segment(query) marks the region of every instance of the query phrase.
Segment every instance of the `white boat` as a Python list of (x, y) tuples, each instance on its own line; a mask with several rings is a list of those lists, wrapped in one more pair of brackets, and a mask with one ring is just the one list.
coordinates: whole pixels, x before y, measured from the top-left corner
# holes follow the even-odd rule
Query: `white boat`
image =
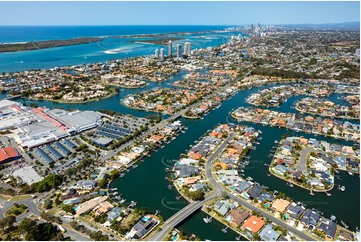
[(212, 217), (206, 217), (204, 219), (203, 217), (203, 221), (206, 223), (208, 223), (212, 222)]
[(353, 176), (353, 173), (349, 171), (348, 174), (352, 176)]

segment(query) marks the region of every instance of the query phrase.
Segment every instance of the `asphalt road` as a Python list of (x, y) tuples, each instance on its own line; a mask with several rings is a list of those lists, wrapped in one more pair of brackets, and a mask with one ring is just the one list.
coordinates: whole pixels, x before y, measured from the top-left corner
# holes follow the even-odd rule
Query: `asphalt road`
[(314, 149), (310, 147), (305, 147), (307, 148), (302, 149), (301, 155), (299, 161), (299, 163), (297, 165), (296, 170), (303, 172), (307, 170), (307, 164), (306, 166), (307, 158), (307, 157), (309, 153), (314, 151)]
[(168, 234), (170, 230), (176, 226), (181, 222), (186, 219), (189, 215), (193, 214), (196, 210), (200, 209), (206, 203), (211, 200), (212, 200), (218, 196), (218, 194), (214, 194), (201, 201), (193, 202), (189, 204), (181, 210), (179, 211), (166, 221), (163, 226), (161, 231), (160, 231), (148, 240), (153, 241), (160, 241)]
[[(165, 222), (162, 228), (163, 229), (151, 238), (148, 240), (154, 241), (158, 241), (163, 239), (170, 230), (176, 226), (194, 212), (200, 208), (206, 203), (211, 200), (221, 195), (221, 189), (216, 189), (219, 187), (212, 185), (215, 189), (216, 188), (213, 192), (212, 195), (208, 196), (205, 200), (191, 203), (175, 214)], [(228, 143), (235, 135), (235, 133), (231, 133), (231, 134), (217, 149), (211, 156), (209, 160), (213, 161), (220, 153), (225, 148)]]
[(280, 226), (287, 229), (290, 232), (294, 234), (300, 238), (307, 241), (314, 241), (315, 239), (291, 226), (280, 219), (277, 218), (269, 214), (261, 209), (246, 201), (234, 195), (226, 190), (223, 186), (219, 185), (215, 179), (214, 178), (211, 170), (212, 162), (224, 148), (227, 142), (224, 142), (222, 145), (206, 163), (205, 167), (206, 171), (206, 175), (208, 179), (213, 187), (215, 192), (219, 193), (220, 192), (226, 194), (232, 199), (236, 201), (243, 206), (249, 209), (260, 213), (263, 217), (267, 218), (271, 221)]

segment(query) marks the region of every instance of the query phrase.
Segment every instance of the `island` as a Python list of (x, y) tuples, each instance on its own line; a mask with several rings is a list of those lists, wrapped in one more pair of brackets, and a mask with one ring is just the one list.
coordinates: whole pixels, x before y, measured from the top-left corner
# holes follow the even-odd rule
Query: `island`
[(0, 52), (13, 52), (31, 50), (43, 49), (57, 47), (73, 45), (85, 44), (97, 42), (103, 40), (103, 38), (94, 38), (89, 37), (85, 38), (80, 38), (61, 40), (56, 40), (38, 41), (22, 43), (0, 43)]

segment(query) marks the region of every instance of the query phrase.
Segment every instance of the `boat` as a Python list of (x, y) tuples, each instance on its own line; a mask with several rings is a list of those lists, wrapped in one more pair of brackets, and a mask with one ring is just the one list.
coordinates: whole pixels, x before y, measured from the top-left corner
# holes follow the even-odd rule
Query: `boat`
[(350, 171), (347, 173), (352, 176), (353, 176), (353, 173)]
[(350, 227), (342, 220), (341, 219), (341, 223), (346, 229)]
[(339, 184), (338, 189), (343, 192), (344, 190), (345, 192), (345, 186), (340, 186)]
[(124, 204), (122, 203), (126, 202), (126, 199), (122, 199), (119, 203), (120, 204)]
[(275, 139), (274, 143), (277, 144), (280, 142), (276, 140)]
[(311, 189), (309, 194), (312, 195), (313, 195), (315, 194), (311, 191), (313, 190)]
[(238, 236), (235, 238), (238, 242), (240, 240), (241, 236), (240, 234), (239, 236)]
[(125, 176), (125, 173), (122, 173), (118, 176), (123, 177)]
[(220, 230), (224, 233), (227, 233), (228, 231), (227, 232), (228, 227), (226, 227)]
[(118, 195), (119, 193), (118, 192), (114, 192), (114, 193), (111, 194), (113, 195)]
[(209, 223), (212, 222), (212, 217), (210, 216), (208, 217), (203, 218), (203, 220), (205, 223)]
[(288, 182), (285, 184), (290, 187), (293, 187), (294, 185), (292, 183)]
[(271, 177), (272, 174), (270, 173), (268, 173), (267, 176)]
[(331, 215), (330, 219), (331, 221), (335, 221), (336, 220), (336, 216), (332, 215)]
[(170, 184), (166, 187), (170, 190), (172, 189), (172, 185)]
[(327, 196), (332, 196), (332, 194), (327, 192), (325, 192)]
[(139, 166), (137, 165), (133, 165), (133, 168), (137, 168)]

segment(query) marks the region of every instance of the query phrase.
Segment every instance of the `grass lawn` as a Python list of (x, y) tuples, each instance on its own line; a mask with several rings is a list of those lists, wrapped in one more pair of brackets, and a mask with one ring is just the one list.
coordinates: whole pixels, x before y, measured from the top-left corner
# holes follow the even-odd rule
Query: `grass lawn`
[(25, 211), (29, 208), (26, 205), (22, 204), (14, 204), (13, 206), (8, 209), (5, 213), (5, 217), (10, 216), (18, 216), (24, 213), (25, 213)]
[(0, 198), (4, 200), (9, 200), (7, 199), (11, 198), (11, 196), (5, 195), (1, 194), (3, 195), (0, 195)]
[(31, 195), (27, 194), (28, 195), (22, 195), (16, 196), (10, 199), (9, 201), (10, 201), (14, 202), (23, 200), (31, 198)]

